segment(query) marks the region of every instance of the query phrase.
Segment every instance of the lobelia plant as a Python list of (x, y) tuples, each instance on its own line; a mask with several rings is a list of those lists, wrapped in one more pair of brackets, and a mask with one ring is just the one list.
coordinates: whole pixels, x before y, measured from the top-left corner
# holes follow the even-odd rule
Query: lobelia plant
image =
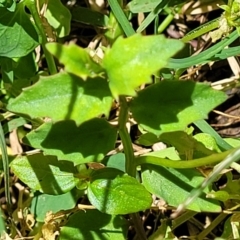
[[(59, 235), (60, 240), (75, 239), (126, 239), (129, 223), (123, 215), (128, 215), (140, 239), (147, 239), (138, 213), (152, 207), (152, 196), (163, 199), (172, 207), (178, 207), (188, 197), (190, 192), (199, 186), (206, 178), (195, 168), (220, 162), (235, 150), (229, 145), (207, 126), (206, 132), (212, 131), (214, 138), (208, 134), (193, 135), (189, 125), (194, 123), (204, 129), (204, 120), (210, 111), (227, 99), (226, 93), (212, 89), (208, 84), (191, 81), (182, 81), (177, 78), (177, 70), (186, 68), (192, 64), (200, 64), (227, 53), (224, 48), (237, 38), (236, 32), (196, 57), (190, 57), (184, 61), (169, 59), (184, 47), (183, 41), (168, 39), (161, 35), (143, 36), (139, 34), (134, 34), (122, 10), (116, 1), (108, 1), (113, 11), (106, 21), (110, 30), (106, 31), (105, 35), (109, 42), (102, 59), (91, 56), (88, 50), (73, 44), (66, 45), (55, 41), (69, 34), (71, 16), (77, 16), (81, 8), (75, 9), (72, 13), (58, 0), (43, 1), (25, 0), (18, 3), (7, 1), (0, 5), (0, 29), (6, 33), (0, 35), (1, 42), (0, 59), (3, 91), (2, 106), (1, 147), (2, 151), (6, 199), (10, 211), (12, 205), (10, 196), (8, 156), (4, 136), (18, 127), (22, 143), (33, 151), (22, 153), (11, 160), (10, 169), (30, 190), (27, 200), (22, 197), (20, 209), (25, 218), (34, 215), (34, 220), (20, 232), (24, 236), (34, 236), (35, 238), (54, 239)], [(190, 211), (222, 212), (220, 201), (230, 200), (231, 175), (225, 191), (213, 193), (210, 182), (198, 192), (195, 201), (185, 206)], [(161, 141), (172, 147), (138, 156), (134, 154), (133, 144), (127, 124), (137, 125), (141, 134), (135, 143), (144, 146), (150, 146)], [(40, 72), (35, 62), (34, 48), (41, 45), (48, 67), (47, 72)], [(160, 70), (173, 69), (176, 73), (173, 79), (164, 79), (153, 84), (153, 78), (162, 77)], [(120, 141), (123, 147), (123, 153), (112, 153), (116, 146), (116, 141)], [(114, 104), (118, 104), (119, 111), (115, 120), (111, 118)], [(8, 225), (5, 231), (14, 236), (13, 223)], [(65, 67), (62, 71), (55, 63), (53, 56)], [(8, 217), (23, 225), (16, 216), (10, 214)], [(21, 127), (30, 123), (31, 129), (26, 132)], [(231, 158), (222, 168), (239, 159)], [(122, 38), (122, 29), (128, 37)], [(219, 168), (215, 173), (214, 177), (220, 173)], [(114, 14), (122, 27), (117, 24)], [(116, 29), (111, 34), (111, 27)], [(153, 234), (149, 239), (155, 239)], [(11, 42), (3, 39), (10, 38)]]

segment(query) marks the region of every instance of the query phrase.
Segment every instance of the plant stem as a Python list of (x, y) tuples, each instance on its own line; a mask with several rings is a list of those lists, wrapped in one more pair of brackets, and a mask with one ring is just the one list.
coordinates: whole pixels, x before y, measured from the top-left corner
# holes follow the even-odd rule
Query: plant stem
[(57, 70), (53, 56), (47, 51), (46, 46), (46, 45), (48, 42), (47, 38), (46, 33), (43, 26), (42, 21), (37, 10), (36, 3), (34, 0), (27, 0), (26, 3), (26, 5), (29, 9), (36, 25), (37, 30), (40, 37), (41, 41), (42, 48), (47, 62), (48, 66), (49, 73), (52, 75), (57, 73)]
[(168, 26), (170, 24), (174, 17), (174, 15), (170, 13), (170, 14), (167, 15), (167, 16), (158, 28), (157, 33), (159, 34), (163, 32)]
[(119, 134), (122, 141), (123, 146), (126, 160), (125, 169), (126, 173), (133, 177), (136, 177), (136, 168), (134, 162), (134, 154), (132, 146), (132, 143), (126, 127), (126, 123), (128, 119), (128, 106), (125, 97), (120, 97), (120, 104), (119, 123)]
[[(126, 100), (125, 97), (120, 97), (120, 102), (119, 125), (119, 134), (122, 141), (123, 146), (125, 155), (125, 170), (127, 174), (133, 177), (136, 177), (136, 167), (134, 163), (134, 151), (133, 151), (131, 139), (128, 132), (126, 127), (126, 123), (128, 119), (128, 105)], [(138, 213), (131, 213), (130, 216), (133, 222), (136, 232), (138, 236), (138, 239), (142, 240), (146, 240), (147, 239)]]
[(141, 240), (147, 240), (146, 234), (143, 228), (142, 223), (141, 221), (138, 213), (134, 213), (130, 214), (130, 215), (134, 224), (134, 225), (138, 238), (136, 239)]
[(211, 224), (200, 233), (197, 237), (197, 239), (201, 240), (202, 239), (203, 239), (215, 228), (228, 216), (229, 216), (229, 215), (225, 213), (222, 213), (218, 215), (219, 216), (215, 218)]
[(136, 167), (138, 165), (147, 164), (151, 164), (155, 165), (160, 166), (175, 168), (183, 169), (184, 168), (193, 168), (214, 164), (220, 162), (225, 158), (231, 153), (235, 151), (237, 149), (232, 149), (227, 151), (220, 153), (213, 154), (209, 156), (192, 160), (187, 161), (181, 160), (179, 161), (162, 158), (157, 157), (148, 155), (138, 157), (135, 160)]
[(4, 182), (5, 194), (8, 211), (11, 211), (11, 204), (10, 187), (10, 182), (9, 165), (9, 161), (8, 157), (7, 148), (5, 140), (5, 138), (1, 122), (0, 123), (0, 147), (2, 154), (3, 165), (4, 173)]

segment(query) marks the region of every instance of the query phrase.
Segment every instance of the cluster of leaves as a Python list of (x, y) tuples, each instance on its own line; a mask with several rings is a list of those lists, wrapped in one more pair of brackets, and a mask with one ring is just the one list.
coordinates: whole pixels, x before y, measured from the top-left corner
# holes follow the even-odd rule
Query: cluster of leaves
[[(208, 84), (179, 80), (179, 74), (189, 66), (223, 58), (236, 54), (239, 49), (232, 48), (223, 49), (237, 38), (236, 31), (198, 56), (179, 59), (169, 59), (184, 47), (183, 41), (168, 39), (161, 35), (144, 36), (137, 34), (123, 38), (122, 34), (130, 35), (117, 17), (114, 11), (113, 1), (109, 1), (114, 13), (107, 16), (82, 7), (72, 8), (71, 12), (58, 0), (49, 0), (48, 4), (42, 0), (24, 0), (17, 3), (13, 1), (5, 1), (0, 4), (0, 39), (1, 43), (0, 56), (2, 96), (2, 121), (5, 134), (17, 129), (22, 144), (38, 150), (15, 157), (10, 164), (10, 169), (30, 190), (32, 195), (20, 206), (27, 209), (26, 216), (33, 214), (38, 224), (33, 224), (20, 231), (22, 235), (48, 239), (54, 239), (61, 225), (59, 239), (125, 239), (128, 231), (128, 222), (121, 215), (130, 214), (138, 233), (142, 230), (138, 226), (135, 213), (152, 208), (152, 194), (166, 201), (169, 206), (176, 207), (184, 201), (192, 190), (202, 183), (205, 177), (195, 168), (187, 169), (184, 164), (188, 159), (198, 162), (209, 156), (216, 158), (222, 154), (223, 147), (216, 144), (216, 139), (206, 133), (193, 136), (192, 129), (187, 127), (196, 121), (206, 118), (211, 110), (226, 100), (226, 94), (212, 89)], [(108, 47), (104, 49), (104, 57), (92, 56), (89, 51), (74, 44), (64, 45), (59, 41), (70, 33), (71, 18), (76, 21), (106, 28), (104, 36), (108, 42)], [(233, 185), (237, 183), (232, 180), (229, 172), (227, 186), (221, 191), (213, 192), (210, 184), (204, 191), (187, 209), (197, 212), (222, 212), (221, 203), (233, 198), (236, 193)], [(136, 144), (147, 147), (161, 141), (169, 146), (164, 150), (148, 153), (144, 161), (134, 156), (131, 139), (126, 127), (130, 114), (141, 133)], [(148, 12), (157, 14), (173, 6), (160, 1), (132, 1), (128, 4), (131, 13)], [(40, 69), (36, 62), (37, 57), (35, 49), (41, 45), (47, 64), (47, 69)], [(78, 211), (77, 204), (86, 195), (88, 200), (93, 210)], [(116, 102), (120, 104), (117, 126), (112, 123), (110, 115)], [(124, 153), (107, 154), (116, 148), (116, 139), (121, 139)], [(19, 235), (8, 225), (4, 231), (14, 237)], [(64, 70), (57, 71), (53, 56), (64, 66)], [(30, 132), (23, 127), (27, 124), (31, 126)], [(53, 35), (59, 42), (47, 43), (53, 40)], [(38, 8), (43, 9), (47, 6), (45, 13), (40, 12)], [(167, 167), (165, 159), (170, 163), (173, 167)], [(69, 218), (62, 223), (63, 217)], [(165, 81), (157, 81), (161, 77)], [(180, 3), (174, 3), (175, 8)], [(152, 163), (152, 156), (156, 161)], [(141, 85), (148, 86), (142, 89)]]

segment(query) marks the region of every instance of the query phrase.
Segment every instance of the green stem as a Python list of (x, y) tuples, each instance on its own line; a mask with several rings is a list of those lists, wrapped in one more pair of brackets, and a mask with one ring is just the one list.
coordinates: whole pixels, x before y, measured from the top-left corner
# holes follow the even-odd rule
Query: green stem
[(174, 15), (170, 13), (170, 14), (167, 15), (167, 16), (158, 28), (157, 33), (158, 31), (158, 34), (162, 33), (168, 26), (172, 21), (174, 17)]
[(48, 52), (46, 48), (46, 44), (48, 43), (46, 33), (43, 26), (41, 19), (38, 13), (35, 0), (27, 0), (26, 3), (26, 5), (29, 9), (36, 25), (38, 32), (42, 41), (41, 45), (48, 65), (48, 69), (50, 74), (52, 75), (57, 73), (57, 70), (53, 56)]
[[(136, 176), (136, 167), (134, 163), (134, 151), (133, 151), (131, 139), (126, 127), (126, 123), (128, 119), (128, 106), (125, 97), (120, 97), (120, 103), (119, 124), (119, 134), (122, 141), (124, 151), (125, 155), (125, 171), (131, 176), (135, 178)], [(131, 213), (130, 216), (133, 222), (136, 232), (138, 236), (138, 239), (142, 240), (146, 240), (145, 232), (144, 230), (138, 213)]]
[(228, 167), (234, 162), (238, 161), (240, 158), (240, 148), (235, 149), (231, 150), (230, 150), (223, 153), (221, 154), (228, 153), (226, 157), (224, 157), (223, 161), (222, 161), (213, 168), (213, 170), (205, 179), (201, 184), (199, 187), (193, 189), (190, 193), (186, 200), (181, 204), (178, 207), (176, 211), (172, 215), (173, 217), (177, 215), (185, 209), (198, 197), (199, 197), (206, 187), (213, 183), (218, 176), (219, 176), (220, 172)]
[(134, 213), (129, 215), (131, 216), (133, 223), (134, 221), (134, 225), (137, 233), (138, 240), (147, 240), (146, 234), (142, 225), (142, 222), (141, 221), (138, 213)]
[(120, 104), (119, 123), (119, 134), (122, 141), (123, 146), (126, 160), (125, 169), (128, 174), (133, 177), (136, 177), (136, 168), (134, 162), (134, 154), (130, 137), (126, 127), (126, 123), (128, 119), (128, 106), (125, 97), (120, 97)]
[(218, 215), (219, 216), (215, 218), (208, 227), (203, 230), (197, 237), (198, 240), (206, 239), (204, 238), (215, 228), (221, 223), (222, 223), (224, 219), (228, 216), (228, 214), (222, 213)]
[(214, 164), (220, 162), (225, 158), (231, 153), (237, 149), (232, 149), (227, 151), (220, 153), (213, 154), (209, 156), (192, 160), (179, 161), (156, 157), (154, 156), (141, 156), (135, 159), (136, 166), (138, 165), (147, 164), (151, 164), (155, 165), (160, 166), (183, 169), (188, 168), (193, 168)]
[(7, 206), (9, 211), (11, 211), (11, 205), (10, 188), (10, 182), (9, 165), (9, 161), (8, 157), (7, 148), (6, 144), (3, 130), (1, 122), (0, 123), (0, 146), (2, 153), (3, 166), (4, 172), (4, 184), (6, 200)]

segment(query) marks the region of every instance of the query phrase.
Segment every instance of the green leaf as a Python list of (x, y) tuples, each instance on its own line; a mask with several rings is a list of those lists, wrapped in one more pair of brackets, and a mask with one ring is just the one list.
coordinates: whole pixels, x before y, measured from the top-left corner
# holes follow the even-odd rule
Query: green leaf
[(155, 143), (160, 141), (158, 137), (155, 134), (151, 133), (147, 133), (140, 135), (140, 136), (136, 141), (137, 144), (145, 146), (151, 146)]
[(77, 200), (85, 193), (82, 191), (80, 191), (75, 188), (73, 190), (68, 192), (64, 194), (58, 195), (38, 194), (33, 197), (31, 204), (31, 213), (35, 215), (36, 220), (40, 222), (44, 222), (44, 218), (46, 217), (46, 213), (50, 211), (53, 213), (55, 213), (62, 210), (67, 210), (72, 208), (76, 206)]
[(161, 3), (162, 0), (132, 0), (128, 5), (131, 12), (135, 13), (144, 12), (149, 12), (153, 10), (154, 10), (154, 9), (157, 5)]
[(186, 129), (188, 124), (200, 119), (207, 118), (207, 114), (214, 108), (221, 103), (226, 100), (227, 97), (225, 93), (214, 90), (208, 85), (200, 83), (195, 83), (191, 81), (162, 81), (162, 82), (155, 84), (140, 91), (138, 95), (130, 104), (130, 108), (134, 118), (144, 129), (157, 135), (159, 135), (164, 132), (181, 131)]
[(221, 152), (221, 151), (218, 146), (214, 137), (207, 133), (200, 133), (198, 134), (197, 134), (193, 136), (197, 141), (202, 143), (205, 147), (209, 149), (217, 152)]
[(233, 147), (236, 148), (240, 146), (240, 139), (239, 138), (235, 139), (237, 138), (224, 138), (225, 141)]
[(14, 59), (14, 76), (22, 80), (23, 79), (30, 78), (35, 76), (37, 71), (38, 71), (38, 67), (36, 62), (35, 53), (32, 52), (27, 55), (23, 57), (16, 59)]
[(39, 45), (37, 41), (38, 35), (31, 21), (25, 11), (23, 1), (17, 4), (16, 12), (11, 12), (4, 8), (0, 8), (0, 56), (12, 58), (17, 57), (21, 57), (26, 55), (32, 51)]
[(224, 224), (223, 232), (221, 236), (221, 238), (215, 240), (221, 240), (230, 239), (234, 239), (233, 230), (232, 226), (231, 217), (227, 218), (227, 219)]
[(116, 169), (112, 168), (105, 168), (97, 171), (93, 174), (91, 183), (89, 184), (88, 193), (88, 198), (92, 205), (102, 212), (110, 214), (127, 214), (136, 212), (147, 209), (151, 206), (152, 200), (151, 196), (146, 190), (135, 178), (131, 177)]
[(62, 72), (58, 74), (46, 77), (40, 77), (39, 81), (31, 87), (24, 89), (22, 93), (7, 106), (8, 110), (16, 113), (28, 115), (33, 118), (44, 117), (49, 117), (54, 121), (71, 119), (76, 121), (77, 125), (81, 123), (102, 114), (108, 115), (112, 103), (112, 99), (108, 84), (105, 80), (100, 78), (90, 79), (84, 81), (73, 75)]
[(5, 219), (5, 217), (3, 213), (2, 214), (2, 209), (0, 212), (1, 216), (0, 214), (0, 236), (3, 237), (3, 236), (6, 232)]
[(120, 170), (124, 172), (125, 172), (125, 154), (123, 153), (119, 153), (112, 155), (103, 160), (102, 163), (108, 167), (113, 168), (119, 169)]
[(96, 210), (89, 210), (85, 211), (80, 211), (70, 216), (69, 220), (66, 225), (61, 228), (61, 232), (59, 240), (77, 240), (81, 239), (88, 240), (126, 240), (127, 236), (128, 225), (126, 220), (122, 216), (118, 216), (108, 215), (100, 212)]
[(67, 7), (64, 6), (60, 0), (54, 0), (48, 1), (48, 3), (47, 10), (44, 15), (48, 21), (49, 24), (56, 30), (57, 34), (58, 37), (61, 38), (66, 36), (69, 35), (71, 27), (70, 28), (71, 20), (71, 14)]
[(167, 64), (167, 60), (179, 50), (183, 47), (183, 43), (179, 41), (167, 39), (162, 36), (142, 36), (137, 34), (125, 39), (121, 37), (117, 39), (113, 45), (112, 49), (106, 52), (105, 56), (102, 63), (107, 72), (110, 83), (110, 88), (114, 97), (116, 98), (120, 95), (129, 95), (133, 96), (136, 95), (135, 89), (142, 84), (151, 82), (151, 75), (157, 71), (162, 68)]
[(224, 191), (220, 191), (222, 190), (218, 191), (212, 191), (207, 194), (207, 197), (210, 198), (225, 202), (226, 201), (231, 198), (230, 197), (230, 196), (228, 192)]
[(108, 21), (109, 19), (107, 15), (101, 13), (88, 8), (82, 7), (75, 7), (71, 9), (72, 16), (72, 20), (78, 22), (86, 24), (94, 25), (92, 26), (97, 27), (95, 26), (103, 27), (107, 28)]
[(80, 77), (85, 80), (89, 77), (96, 77), (98, 73), (103, 72), (103, 69), (97, 64), (92, 60), (88, 52), (84, 49), (73, 44), (68, 45), (64, 45), (57, 43), (50, 43), (46, 45), (46, 46), (49, 52), (51, 53), (58, 58), (61, 63), (65, 65), (65, 70), (70, 73), (74, 74)]
[(21, 117), (17, 118), (15, 118), (7, 122), (3, 125), (3, 128), (4, 134), (11, 132), (15, 129), (16, 129), (21, 126), (23, 126), (23, 125), (28, 123), (29, 122), (25, 119)]
[(18, 178), (32, 189), (34, 190), (38, 190), (44, 193), (54, 195), (62, 194), (69, 191), (75, 187), (75, 181), (74, 174), (76, 171), (74, 167), (71, 163), (64, 161), (58, 161), (55, 157), (51, 156), (43, 156), (41, 153), (27, 156), (21, 156), (17, 157), (12, 161), (10, 165), (11, 169)]
[(7, 8), (7, 10), (11, 12), (15, 11), (16, 7), (16, 1), (14, 0), (0, 0), (0, 5), (1, 9), (3, 6), (3, 8)]
[(154, 156), (160, 158), (167, 158), (173, 160), (181, 160), (179, 156), (179, 155), (174, 147), (170, 147), (160, 150), (147, 153), (147, 156)]
[(205, 147), (202, 143), (197, 141), (195, 138), (183, 131), (178, 131), (174, 132), (168, 132), (161, 134), (160, 139), (160, 141), (175, 147), (178, 151), (179, 155), (183, 155), (187, 160), (191, 159), (203, 157), (207, 155), (212, 155), (210, 154), (216, 153), (215, 152)]
[[(195, 188), (201, 184), (204, 178), (197, 170), (193, 169), (175, 169), (156, 166), (146, 164), (142, 166), (142, 180), (144, 185), (148, 191), (160, 198), (164, 199), (168, 204), (168, 205), (176, 207), (184, 201), (188, 197), (190, 192)], [(193, 203), (188, 206), (188, 209), (199, 212), (201, 211), (212, 212), (220, 212), (221, 208), (219, 202), (211, 199), (207, 199), (205, 195), (203, 194), (198, 198)], [(203, 191), (205, 193), (209, 192), (209, 187)]]
[(99, 119), (95, 118), (85, 122), (79, 126), (76, 126), (75, 122), (70, 120), (58, 122), (54, 124), (50, 122), (45, 123), (38, 128), (29, 133), (23, 140), (23, 142), (35, 148), (43, 150), (45, 154), (50, 155), (55, 155), (60, 160), (65, 160), (72, 161), (76, 165), (82, 163), (92, 162), (99, 161), (103, 159), (104, 155), (114, 148), (117, 135), (117, 130), (106, 121), (103, 119)]

